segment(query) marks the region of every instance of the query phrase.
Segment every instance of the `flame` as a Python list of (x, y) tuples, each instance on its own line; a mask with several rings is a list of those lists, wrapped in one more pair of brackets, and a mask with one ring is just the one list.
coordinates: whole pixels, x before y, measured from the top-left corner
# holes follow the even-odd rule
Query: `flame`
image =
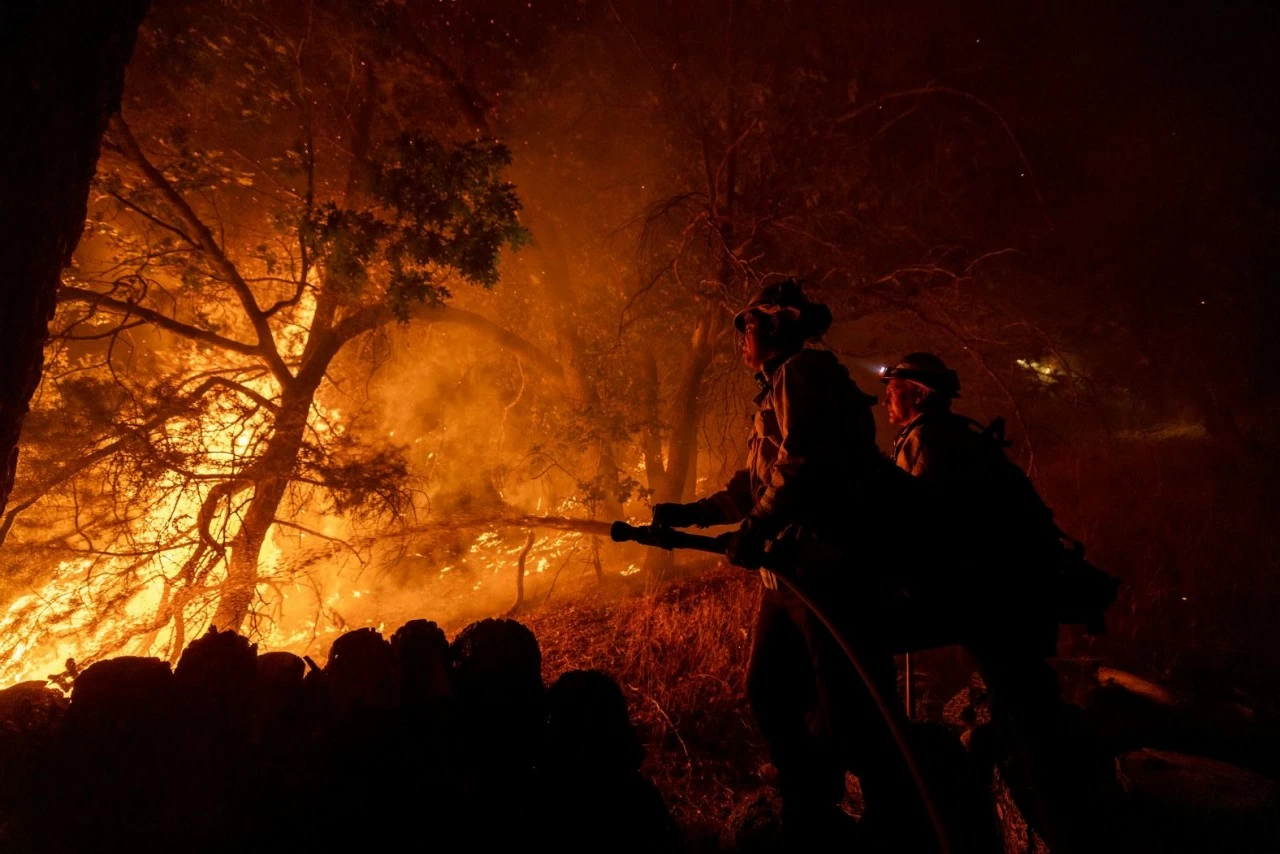
[[(170, 473), (155, 484), (167, 495), (112, 542), (95, 544), (96, 552), (129, 554), (156, 548), (154, 556), (139, 565), (127, 557), (85, 557), (61, 561), (45, 584), (14, 599), (0, 618), (0, 684), (43, 678), (62, 672), (69, 657), (82, 665), (112, 654), (176, 656), (173, 618), (165, 613), (178, 589), (185, 593), (180, 615), (186, 642), (205, 631), (226, 575), (225, 562), (220, 562), (193, 586), (180, 577), (199, 544), (190, 534), (178, 547), (163, 547), (196, 519), (209, 488), (206, 482), (184, 484), (180, 475)], [(194, 468), (197, 475), (224, 476), (267, 436), (272, 421), (264, 411), (247, 418), (229, 401), (219, 398), (198, 417), (170, 419), (164, 440), (180, 452), (201, 454), (205, 460)], [(276, 527), (263, 545), (259, 562), (259, 614), (269, 618), (255, 634), (261, 650), (295, 648), (315, 636), (314, 608), (310, 620), (298, 605), (315, 595), (285, 567), (285, 550)], [(308, 290), (295, 309), (294, 321), (281, 329), (277, 343), (287, 362), (301, 357), (316, 306), (313, 294)], [(339, 410), (315, 406), (310, 416), (311, 426), (319, 432), (342, 430)], [(271, 375), (245, 379), (242, 384), (265, 398), (278, 399), (280, 388)], [(222, 366), (211, 357), (183, 352), (192, 373)], [(233, 540), (240, 521), (232, 515), (222, 541)], [(327, 520), (331, 529), (344, 527), (341, 520)]]
[[(226, 560), (213, 560), (193, 575), (191, 566), (200, 546), (194, 523), (213, 483), (244, 466), (269, 438), (274, 420), (266, 410), (247, 415), (240, 401), (217, 396), (197, 414), (168, 420), (162, 440), (177, 453), (199, 460), (190, 470), (205, 481), (170, 472), (149, 485), (164, 499), (144, 504), (114, 540), (94, 543), (95, 554), (60, 561), (39, 584), (15, 597), (0, 615), (0, 686), (28, 680), (45, 680), (63, 672), (72, 658), (80, 668), (112, 655), (155, 656), (175, 662), (185, 645), (208, 629), (227, 575)], [(429, 569), (430, 577), (412, 589), (393, 588), (364, 575), (368, 567), (333, 544), (357, 539), (352, 523), (342, 518), (302, 510), (290, 520), (307, 530), (273, 525), (260, 551), (254, 604), (244, 630), (262, 651), (285, 650), (321, 658), (334, 634), (365, 626), (381, 628), (418, 617), (463, 616), (472, 619), (509, 609), (515, 596), (515, 570), (526, 547), (526, 530), (489, 529), (467, 538), (466, 548)], [(587, 533), (554, 530), (540, 532), (524, 557), (524, 596), (530, 601), (592, 580), (593, 553)], [(316, 308), (313, 290), (307, 290), (278, 333), (277, 345), (287, 364), (300, 360)], [(165, 366), (190, 377), (227, 368), (222, 354), (175, 347), (156, 353)], [(347, 429), (342, 409), (317, 399), (309, 415), (308, 428), (318, 436), (342, 436)], [(265, 399), (278, 401), (281, 389), (269, 372), (243, 378), (242, 384)], [(233, 544), (241, 519), (232, 511), (216, 534), (219, 542)], [(555, 502), (554, 511), (568, 515), (582, 508), (568, 500)], [(424, 613), (424, 583), (432, 584), (429, 609)], [(410, 551), (418, 560), (436, 558)], [(537, 496), (539, 513), (548, 502)], [(633, 563), (624, 574), (640, 571)]]

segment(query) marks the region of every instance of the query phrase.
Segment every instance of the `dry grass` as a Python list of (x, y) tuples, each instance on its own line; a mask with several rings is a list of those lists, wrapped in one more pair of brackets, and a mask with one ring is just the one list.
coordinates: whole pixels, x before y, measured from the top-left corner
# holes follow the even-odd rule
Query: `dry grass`
[(636, 596), (600, 595), (587, 600), (568, 601), (520, 617), (537, 633), (544, 655), (544, 676), (549, 683), (566, 670), (589, 667), (606, 672), (621, 684), (649, 753), (644, 770), (662, 792), (677, 819), (693, 834), (718, 831), (747, 793), (762, 786), (758, 772), (767, 759), (745, 700), (745, 678), (754, 614), (761, 587), (757, 577), (723, 565), (702, 564), (688, 577), (659, 585)]

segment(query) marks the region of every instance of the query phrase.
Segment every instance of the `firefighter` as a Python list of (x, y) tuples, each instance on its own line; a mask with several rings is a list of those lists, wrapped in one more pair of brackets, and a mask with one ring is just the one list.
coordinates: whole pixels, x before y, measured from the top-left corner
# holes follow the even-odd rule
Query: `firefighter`
[(1047, 660), (1056, 653), (1057, 623), (1047, 594), (1047, 579), (1062, 537), (1051, 513), (1023, 473), (1004, 454), (1003, 430), (993, 431), (951, 410), (960, 390), (959, 376), (934, 354), (917, 351), (882, 373), (889, 422), (901, 429), (894, 442), (893, 460), (901, 469), (935, 486), (951, 516), (949, 529), (958, 532), (955, 549), (976, 555), (981, 571), (964, 580), (964, 593), (952, 596), (956, 607), (967, 611), (962, 637), (986, 684), (994, 722), (1014, 758), (1015, 784), (1021, 783), (1024, 811), (1055, 852), (1076, 850), (1087, 825), (1085, 753), (1070, 746), (1077, 741), (1065, 724), (1056, 673)]
[[(794, 554), (824, 555), (800, 560), (795, 572), (833, 609), (848, 598), (848, 581), (855, 572), (848, 532), (861, 492), (885, 464), (876, 447), (871, 397), (861, 392), (833, 353), (804, 346), (823, 337), (833, 319), (827, 306), (809, 301), (798, 282), (790, 280), (766, 286), (733, 321), (742, 338), (742, 360), (755, 372), (759, 390), (746, 467), (735, 474), (723, 491), (689, 504), (657, 504), (652, 512), (654, 525), (677, 528), (741, 523), (727, 552), (731, 563), (750, 569), (760, 568), (767, 541)], [(924, 825), (916, 813), (903, 821), (915, 798), (908, 775), (870, 695), (833, 640), (802, 603), (768, 571), (761, 571), (764, 589), (756, 621), (748, 675), (748, 698), (778, 774), (784, 834), (796, 849), (827, 836), (846, 823), (838, 809), (846, 768), (860, 777), (869, 827), (880, 825), (887, 833)], [(891, 652), (868, 631), (853, 631), (861, 658), (886, 698), (896, 698), (896, 675)]]

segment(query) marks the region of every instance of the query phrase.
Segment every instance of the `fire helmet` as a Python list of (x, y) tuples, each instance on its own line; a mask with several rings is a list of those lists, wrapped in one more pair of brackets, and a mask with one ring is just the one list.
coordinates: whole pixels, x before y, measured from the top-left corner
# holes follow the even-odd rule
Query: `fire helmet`
[(880, 380), (885, 383), (894, 378), (914, 382), (949, 398), (959, 397), (960, 384), (957, 372), (948, 368), (942, 359), (934, 354), (925, 352), (910, 353), (894, 366), (883, 371)]
[(788, 317), (796, 323), (803, 338), (807, 340), (819, 340), (828, 330), (832, 321), (832, 313), (825, 304), (810, 301), (804, 293), (800, 280), (787, 279), (763, 286), (743, 310), (734, 317), (734, 326), (740, 332), (745, 332), (746, 318), (752, 314), (777, 320), (782, 317)]

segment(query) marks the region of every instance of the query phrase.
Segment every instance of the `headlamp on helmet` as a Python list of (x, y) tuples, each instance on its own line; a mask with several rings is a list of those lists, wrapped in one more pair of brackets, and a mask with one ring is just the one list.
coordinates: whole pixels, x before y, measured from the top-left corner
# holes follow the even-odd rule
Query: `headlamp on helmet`
[(912, 353), (892, 367), (881, 369), (881, 381), (887, 383), (891, 380), (909, 381), (920, 385), (934, 392), (953, 398), (959, 397), (960, 385), (957, 372), (950, 370), (940, 358), (930, 353)]

